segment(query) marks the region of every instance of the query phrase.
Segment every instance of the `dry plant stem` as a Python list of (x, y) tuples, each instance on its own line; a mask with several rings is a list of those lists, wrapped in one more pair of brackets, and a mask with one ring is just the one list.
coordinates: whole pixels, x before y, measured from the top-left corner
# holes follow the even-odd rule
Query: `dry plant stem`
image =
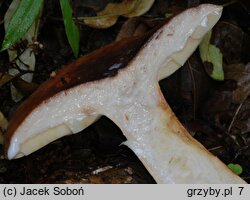
[(191, 65), (189, 60), (187, 61), (188, 63), (188, 67), (190, 75), (192, 80), (193, 92), (193, 115), (195, 120), (196, 118), (196, 109), (197, 111), (196, 105), (197, 107), (196, 103), (197, 99), (196, 90), (196, 84), (194, 76), (193, 69)]
[(237, 115), (238, 115), (241, 108), (245, 100), (237, 107), (237, 108), (234, 115), (228, 128), (228, 134), (230, 134), (231, 130), (232, 127), (236, 119)]

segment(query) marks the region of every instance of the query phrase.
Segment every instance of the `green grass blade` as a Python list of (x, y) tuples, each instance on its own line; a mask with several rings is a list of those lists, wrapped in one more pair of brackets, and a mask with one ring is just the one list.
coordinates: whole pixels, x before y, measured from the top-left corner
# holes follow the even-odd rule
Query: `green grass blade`
[(12, 18), (8, 26), (4, 40), (2, 44), (2, 46), (1, 51), (5, 50), (9, 48), (21, 39), (29, 29), (36, 19), (43, 4), (43, 0), (22, 0), (19, 5)]
[(60, 0), (60, 3), (63, 17), (65, 28), (66, 34), (70, 45), (72, 49), (75, 56), (76, 58), (78, 55), (79, 51), (79, 47), (80, 35), (78, 27), (75, 25), (72, 14), (73, 11), (72, 10), (69, 0)]

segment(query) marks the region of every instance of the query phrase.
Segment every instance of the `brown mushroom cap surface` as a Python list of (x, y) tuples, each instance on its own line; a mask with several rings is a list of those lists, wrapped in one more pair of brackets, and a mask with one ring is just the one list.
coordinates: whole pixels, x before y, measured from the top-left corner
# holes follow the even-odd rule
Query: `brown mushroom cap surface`
[[(40, 87), (25, 101), (21, 104), (15, 112), (9, 123), (8, 131), (6, 135), (5, 144), (5, 152), (6, 154), (12, 137), (16, 130), (23, 122), (26, 117), (36, 108), (40, 105), (44, 103), (49, 99), (61, 92), (66, 91), (78, 85), (114, 76), (117, 74), (118, 70), (122, 68), (127, 66), (127, 65), (139, 50), (141, 47), (149, 37), (149, 34), (148, 34), (141, 37), (137, 37), (128, 39), (113, 43), (97, 50), (87, 55), (80, 58), (57, 72), (55, 77), (54, 77), (40, 85)], [(114, 68), (110, 68), (115, 65), (119, 67)]]

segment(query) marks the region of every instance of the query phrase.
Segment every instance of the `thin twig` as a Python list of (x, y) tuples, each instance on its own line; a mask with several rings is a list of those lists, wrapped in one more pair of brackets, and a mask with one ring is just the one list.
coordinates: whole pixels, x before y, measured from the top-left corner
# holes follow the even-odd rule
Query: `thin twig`
[(236, 110), (236, 111), (229, 126), (228, 129), (228, 134), (229, 134), (233, 125), (240, 110), (244, 102), (244, 100), (238, 107)]
[(193, 106), (193, 110), (194, 120), (196, 117), (196, 87), (195, 80), (193, 72), (189, 59), (188, 59), (187, 63), (188, 61), (188, 69), (189, 69), (192, 81), (193, 89), (193, 103), (194, 101)]
[(240, 3), (236, 0), (234, 0), (229, 2), (228, 2), (224, 4), (221, 5), (224, 7), (226, 7), (236, 3)]
[(208, 151), (212, 151), (222, 148), (224, 146), (218, 146), (208, 149)]

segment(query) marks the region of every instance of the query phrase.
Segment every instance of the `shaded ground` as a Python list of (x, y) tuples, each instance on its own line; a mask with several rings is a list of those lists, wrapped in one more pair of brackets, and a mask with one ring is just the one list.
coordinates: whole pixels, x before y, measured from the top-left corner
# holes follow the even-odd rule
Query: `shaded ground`
[[(249, 95), (250, 75), (250, 62), (249, 17), (249, 10), (246, 4), (235, 4), (225, 8), (220, 22), (214, 29), (213, 43), (221, 49), (224, 57), (224, 68), (226, 80), (222, 82), (213, 81), (207, 74), (197, 51), (192, 56), (185, 65), (175, 74), (160, 83), (163, 92), (170, 105), (178, 117), (191, 134), (212, 152), (227, 164), (232, 163), (240, 164), (243, 168), (242, 177), (250, 183), (250, 99)], [(133, 153), (126, 147), (120, 144), (126, 140), (119, 130), (110, 120), (103, 118), (85, 130), (78, 134), (66, 137), (56, 141), (27, 157), (12, 161), (0, 159), (0, 183), (154, 183), (153, 179)], [(51, 73), (74, 59), (66, 38), (59, 8), (57, 1), (46, 1), (40, 27), (40, 32), (38, 40), (43, 45), (43, 49), (39, 49), (36, 56), (37, 62), (34, 77), (34, 82), (39, 84), (48, 79)], [(116, 26), (103, 30), (96, 30), (81, 24), (81, 56), (97, 48), (114, 41), (126, 18), (120, 18)], [(158, 0), (147, 15), (137, 19), (142, 27), (141, 32), (145, 32), (158, 24), (163, 20), (165, 13), (176, 13), (188, 6), (180, 1), (162, 1)], [(9, 119), (17, 106), (11, 99), (9, 84), (0, 88), (0, 109)], [(77, 16), (94, 13), (93, 7), (100, 9), (100, 4), (83, 3), (74, 0), (74, 9)], [(4, 52), (0, 54), (0, 71), (7, 71), (9, 66), (7, 54)], [(10, 1), (1, 1), (0, 15), (2, 20)], [(3, 24), (0, 24), (0, 39), (4, 36)], [(188, 1), (189, 6), (199, 1)], [(2, 149), (0, 145), (0, 153), (2, 156)]]

